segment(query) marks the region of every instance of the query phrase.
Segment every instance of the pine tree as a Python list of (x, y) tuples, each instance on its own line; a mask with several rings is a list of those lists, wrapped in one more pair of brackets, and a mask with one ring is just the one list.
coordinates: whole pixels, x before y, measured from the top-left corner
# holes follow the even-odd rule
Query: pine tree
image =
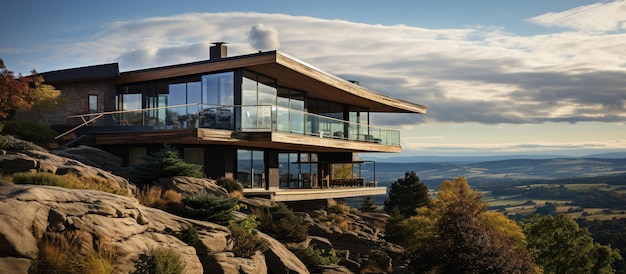
[(361, 211), (364, 212), (377, 212), (379, 211), (378, 207), (375, 203), (374, 199), (370, 196), (368, 196), (364, 198), (361, 205)]
[(177, 176), (186, 176), (199, 178), (203, 176), (201, 165), (193, 164), (184, 162), (179, 156), (178, 152), (171, 146), (164, 144), (163, 149), (144, 157), (144, 162), (138, 163), (130, 166), (128, 170), (130, 175), (131, 182), (141, 185), (149, 184), (159, 180), (159, 178), (165, 178)]
[(384, 210), (388, 213), (392, 213), (394, 208), (398, 208), (401, 214), (407, 217), (414, 216), (417, 208), (427, 205), (430, 201), (430, 197), (426, 185), (421, 181), (414, 171), (406, 172), (404, 177), (397, 180), (391, 184), (388, 196), (385, 200), (384, 205)]

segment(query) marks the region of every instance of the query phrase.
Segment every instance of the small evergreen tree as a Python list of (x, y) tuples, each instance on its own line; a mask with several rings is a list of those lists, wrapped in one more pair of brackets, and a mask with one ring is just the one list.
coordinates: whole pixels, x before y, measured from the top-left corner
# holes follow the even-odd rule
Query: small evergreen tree
[(188, 218), (210, 222), (226, 226), (229, 224), (233, 216), (233, 212), (234, 208), (238, 202), (238, 200), (233, 198), (223, 196), (219, 196), (209, 193), (203, 194), (183, 199), (182, 201), (187, 207), (177, 214)]
[(258, 228), (261, 231), (282, 242), (291, 243), (296, 243), (303, 242), (308, 236), (308, 227), (303, 218), (295, 215), (292, 210), (288, 208), (285, 204), (279, 202), (278, 206), (264, 209), (260, 212), (257, 213), (260, 224)]
[(143, 157), (144, 162), (135, 164), (129, 167), (130, 181), (136, 184), (141, 185), (149, 184), (156, 181), (160, 178), (165, 178), (177, 176), (184, 176), (200, 178), (203, 176), (202, 167), (201, 165), (193, 164), (184, 162), (179, 156), (179, 153), (171, 146), (164, 144), (164, 148), (145, 157)]
[(368, 196), (364, 198), (361, 205), (361, 211), (364, 212), (377, 212), (379, 211), (378, 207), (375, 203), (374, 199), (370, 196)]
[(384, 210), (388, 213), (392, 213), (394, 208), (398, 208), (401, 214), (407, 217), (414, 216), (416, 213), (415, 209), (427, 205), (430, 201), (430, 197), (426, 185), (421, 181), (414, 171), (406, 172), (404, 177), (397, 180), (390, 186), (389, 194), (384, 203)]

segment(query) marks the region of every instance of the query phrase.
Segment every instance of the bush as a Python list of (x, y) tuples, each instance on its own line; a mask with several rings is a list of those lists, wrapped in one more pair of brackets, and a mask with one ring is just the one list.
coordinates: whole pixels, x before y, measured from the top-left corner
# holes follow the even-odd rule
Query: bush
[(146, 185), (158, 181), (159, 178), (168, 178), (176, 176), (183, 176), (201, 178), (203, 174), (201, 165), (186, 163), (179, 157), (179, 153), (172, 147), (166, 144), (162, 149), (147, 156), (143, 157), (144, 161), (133, 165), (128, 168), (131, 182), (140, 185)]
[(178, 232), (175, 232), (173, 235), (178, 238), (178, 239), (191, 246), (195, 246), (196, 244), (200, 242), (198, 230), (192, 225)]
[(218, 196), (210, 193), (206, 193), (201, 195), (186, 198), (182, 200), (183, 204), (187, 206), (180, 214), (185, 217), (205, 221), (211, 222), (222, 225), (228, 225), (233, 216), (232, 211), (237, 204), (238, 200), (233, 198)]
[(41, 151), (47, 151), (46, 149), (31, 142), (22, 140), (10, 135), (0, 135), (0, 149), (12, 151), (34, 150)]
[(162, 274), (178, 274), (183, 273), (185, 266), (182, 259), (176, 250), (170, 248), (163, 247), (152, 250), (147, 262), (147, 273)]
[(255, 254), (257, 250), (263, 252), (269, 249), (270, 245), (268, 241), (262, 238), (255, 232), (254, 228), (250, 229), (249, 225), (256, 222), (253, 215), (250, 223), (250, 216), (249, 218), (240, 223), (231, 222), (229, 226), (229, 230), (231, 231), (231, 238), (233, 242), (233, 247), (232, 251), (236, 257), (243, 257), (248, 258)]
[(308, 236), (308, 227), (303, 218), (296, 216), (284, 203), (280, 203), (275, 207), (267, 208), (255, 211), (255, 213), (259, 218), (260, 223), (259, 230), (282, 242), (303, 242)]
[(65, 175), (56, 175), (51, 173), (41, 172), (37, 173), (17, 173), (13, 174), (13, 182), (16, 184), (29, 184), (40, 185), (57, 186), (72, 189), (88, 189), (101, 191), (119, 195), (128, 196), (128, 190), (114, 183), (104, 179), (81, 177), (70, 173)]
[(241, 184), (230, 178), (221, 178), (216, 181), (217, 185), (218, 185), (226, 189), (228, 193), (230, 193), (236, 191), (243, 191), (243, 188)]
[(315, 249), (311, 246), (301, 249), (296, 249), (292, 251), (307, 267), (314, 267), (320, 265), (324, 265), (335, 264), (340, 261), (333, 249), (327, 252), (323, 250)]
[(16, 136), (20, 139), (32, 142), (40, 146), (47, 147), (49, 143), (54, 142), (54, 138), (59, 134), (47, 126), (38, 123), (33, 121), (15, 120), (9, 120), (7, 121), (3, 121), (4, 127), (2, 130), (2, 135), (11, 135)]

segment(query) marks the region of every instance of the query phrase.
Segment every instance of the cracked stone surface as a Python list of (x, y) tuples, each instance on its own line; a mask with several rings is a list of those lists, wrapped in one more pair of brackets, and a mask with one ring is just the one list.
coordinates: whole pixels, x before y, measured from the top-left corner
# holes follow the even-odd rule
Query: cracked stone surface
[(118, 255), (115, 265), (115, 273), (131, 273), (134, 269), (134, 263), (140, 254), (147, 254), (151, 250), (158, 247), (169, 247), (179, 252), (186, 266), (185, 273), (203, 273), (203, 268), (195, 249), (172, 235), (193, 225), (203, 232), (199, 235), (206, 251), (222, 251), (226, 249), (229, 232), (225, 227), (211, 223), (187, 219), (155, 209), (142, 206), (135, 199), (97, 191), (64, 189), (58, 187), (19, 185), (0, 186), (0, 265), (17, 265), (14, 269), (28, 269), (38, 255), (37, 243), (45, 231), (58, 232), (65, 230), (78, 230), (89, 233), (95, 238), (105, 238), (110, 240)]

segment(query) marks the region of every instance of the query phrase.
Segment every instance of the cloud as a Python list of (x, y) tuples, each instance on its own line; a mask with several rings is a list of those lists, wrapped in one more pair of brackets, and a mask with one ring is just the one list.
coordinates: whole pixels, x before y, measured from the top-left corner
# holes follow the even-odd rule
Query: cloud
[(502, 143), (480, 144), (471, 143), (463, 144), (459, 143), (455, 144), (408, 144), (404, 145), (404, 149), (409, 153), (414, 152), (420, 152), (421, 155), (425, 151), (432, 153), (481, 153), (483, 154), (491, 152), (508, 153), (543, 153), (553, 151), (597, 151), (601, 150), (610, 151), (618, 151), (624, 149), (624, 145), (623, 140), (609, 140), (600, 142), (565, 142), (561, 143), (536, 141), (537, 142), (507, 143)]
[(278, 37), (278, 32), (275, 28), (269, 27), (262, 24), (257, 24), (259, 25), (252, 26), (249, 32), (247, 32), (247, 39), (249, 42), (251, 47), (258, 50), (278, 49), (280, 47), (280, 43)]
[[(406, 100), (427, 106), (430, 111), (425, 115), (387, 115), (373, 116), (373, 121), (380, 126), (411, 126), (416, 124), (449, 122), (454, 123), (475, 122), (485, 124), (538, 124), (552, 121), (574, 123), (589, 121), (623, 123), (626, 119), (626, 58), (623, 53), (626, 43), (626, 33), (611, 33), (563, 32), (546, 35), (521, 36), (504, 32), (497, 28), (430, 29), (400, 25), (386, 26), (290, 15), (234, 12), (230, 13), (195, 13), (128, 21), (113, 22), (102, 31), (91, 36), (88, 40), (55, 45), (52, 60), (72, 60), (76, 67), (118, 61), (122, 70), (132, 70), (208, 59), (208, 46), (215, 41), (228, 42), (230, 56), (255, 52), (259, 49), (277, 48), (319, 68), (346, 79), (359, 81), (362, 86)], [(622, 7), (624, 1), (594, 4), (568, 13), (588, 20), (581, 20), (580, 30), (588, 23), (592, 29), (600, 29), (589, 19), (605, 7)]]
[(549, 27), (562, 27), (581, 31), (594, 32), (616, 32), (626, 30), (626, 0), (616, 0), (618, 1), (596, 3), (575, 8), (568, 11), (547, 13), (527, 19), (527, 21), (536, 24)]

